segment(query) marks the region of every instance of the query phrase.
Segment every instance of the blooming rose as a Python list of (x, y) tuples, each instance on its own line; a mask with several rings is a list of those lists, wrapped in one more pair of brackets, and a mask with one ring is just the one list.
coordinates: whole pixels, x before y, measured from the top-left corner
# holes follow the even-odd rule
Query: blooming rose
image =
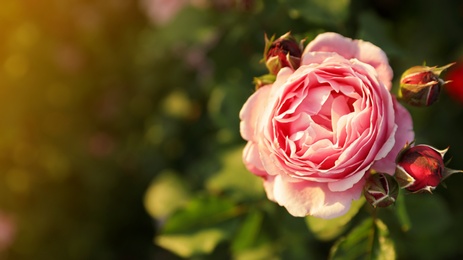
[(392, 74), (386, 55), (380, 48), (368, 42), (346, 38), (336, 33), (324, 33), (315, 38), (304, 50), (300, 67), (294, 71), (288, 67), (281, 69), (274, 83), (262, 87), (251, 96), (244, 105), (240, 113), (241, 122), (240, 129), (242, 137), (248, 141), (243, 153), (243, 160), (248, 170), (263, 178), (265, 188), (268, 198), (283, 206), (294, 216), (302, 216), (311, 215), (323, 218), (333, 218), (345, 214), (353, 201), (361, 196), (364, 183), (371, 169), (393, 175), (395, 170), (395, 158), (403, 146), (414, 139), (410, 114), (396, 100), (390, 93)]

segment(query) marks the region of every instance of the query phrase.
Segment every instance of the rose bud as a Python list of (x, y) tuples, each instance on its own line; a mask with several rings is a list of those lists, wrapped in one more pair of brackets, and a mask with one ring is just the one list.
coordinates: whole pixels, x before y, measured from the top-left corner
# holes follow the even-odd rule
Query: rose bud
[(463, 61), (460, 61), (450, 70), (446, 73), (446, 80), (449, 82), (446, 85), (445, 89), (452, 98), (457, 101), (463, 104)]
[(265, 35), (265, 41), (266, 43), (264, 51), (264, 59), (270, 74), (277, 75), (281, 68), (285, 67), (289, 67), (294, 70), (298, 68), (300, 64), (302, 52), (302, 45), (303, 41), (297, 43), (295, 39), (290, 35), (290, 31), (275, 40), (273, 35), (270, 40)]
[(438, 98), (441, 88), (444, 84), (449, 83), (438, 77), (442, 71), (453, 65), (453, 63), (440, 67), (415, 66), (405, 71), (402, 75), (400, 80), (399, 97), (410, 105), (419, 106), (428, 106), (434, 103)]
[(399, 154), (396, 161), (397, 163), (395, 176), (401, 188), (404, 188), (413, 193), (426, 191), (431, 193), (439, 184), (444, 177), (448, 177), (451, 173), (458, 172), (450, 169), (446, 169), (443, 158), (448, 149), (439, 150), (427, 145), (417, 145), (411, 148), (411, 145), (407, 145)]
[(386, 207), (392, 204), (396, 201), (398, 195), (399, 187), (397, 181), (391, 176), (387, 174), (383, 173), (375, 173), (370, 176), (366, 182), (364, 186), (364, 195), (368, 203), (369, 203), (374, 207)]

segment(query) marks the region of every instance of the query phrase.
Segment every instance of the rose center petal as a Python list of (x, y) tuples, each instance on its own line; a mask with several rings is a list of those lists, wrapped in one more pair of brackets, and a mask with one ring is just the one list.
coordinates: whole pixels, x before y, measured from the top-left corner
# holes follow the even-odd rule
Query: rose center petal
[(322, 76), (317, 78), (317, 84), (305, 82), (308, 86), (299, 85), (300, 91), (289, 92), (276, 111), (283, 111), (275, 119), (276, 138), (281, 148), (290, 159), (297, 161), (310, 161), (320, 169), (326, 170), (335, 166), (342, 152), (350, 143), (354, 141), (368, 128), (370, 110), (365, 110), (365, 93), (361, 94), (355, 91), (361, 89), (358, 84), (363, 84), (358, 78), (346, 75), (335, 80), (331, 77), (330, 81), (324, 81)]

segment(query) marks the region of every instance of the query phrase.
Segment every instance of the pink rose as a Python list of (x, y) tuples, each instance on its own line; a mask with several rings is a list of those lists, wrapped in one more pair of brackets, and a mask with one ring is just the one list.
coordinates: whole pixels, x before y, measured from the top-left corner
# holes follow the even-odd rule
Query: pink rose
[(410, 114), (396, 100), (390, 93), (392, 74), (386, 55), (380, 48), (368, 42), (346, 38), (336, 33), (323, 33), (305, 47), (299, 69), (284, 68), (279, 72), (274, 83), (262, 87), (251, 96), (244, 105), (240, 113), (240, 129), (242, 137), (248, 141), (243, 153), (243, 160), (248, 170), (263, 178), (265, 188), (268, 198), (283, 206), (294, 216), (303, 216), (310, 215), (327, 219), (341, 216), (347, 212), (353, 200), (359, 199), (366, 179), (371, 169), (393, 175), (395, 170), (395, 158), (403, 146), (414, 138)]

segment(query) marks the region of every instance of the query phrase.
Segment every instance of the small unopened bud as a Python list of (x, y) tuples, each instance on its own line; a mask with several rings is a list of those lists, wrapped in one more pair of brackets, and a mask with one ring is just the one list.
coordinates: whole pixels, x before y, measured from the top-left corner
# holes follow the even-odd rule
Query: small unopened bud
[(444, 84), (449, 83), (438, 77), (442, 71), (453, 65), (453, 63), (440, 67), (415, 66), (405, 71), (402, 75), (400, 81), (400, 86), (398, 96), (410, 105), (419, 106), (428, 106), (432, 104), (437, 100), (442, 87)]
[(443, 158), (448, 149), (440, 150), (427, 145), (418, 145), (411, 147), (411, 145), (407, 145), (402, 150), (397, 157), (396, 162), (396, 171), (395, 175), (400, 187), (414, 193), (427, 191), (431, 193), (444, 179), (457, 172), (461, 172), (463, 171), (446, 168)]
[(392, 204), (396, 201), (398, 195), (399, 187), (397, 181), (391, 176), (387, 174), (383, 173), (375, 173), (370, 175), (366, 182), (364, 186), (364, 195), (368, 203), (369, 203), (374, 207), (386, 207)]
[(275, 40), (273, 35), (270, 40), (265, 35), (265, 41), (266, 43), (264, 53), (264, 58), (266, 66), (271, 74), (276, 75), (284, 67), (289, 67), (294, 70), (298, 68), (300, 64), (302, 52), (302, 43), (304, 42), (297, 43), (293, 36), (292, 37), (289, 32)]

